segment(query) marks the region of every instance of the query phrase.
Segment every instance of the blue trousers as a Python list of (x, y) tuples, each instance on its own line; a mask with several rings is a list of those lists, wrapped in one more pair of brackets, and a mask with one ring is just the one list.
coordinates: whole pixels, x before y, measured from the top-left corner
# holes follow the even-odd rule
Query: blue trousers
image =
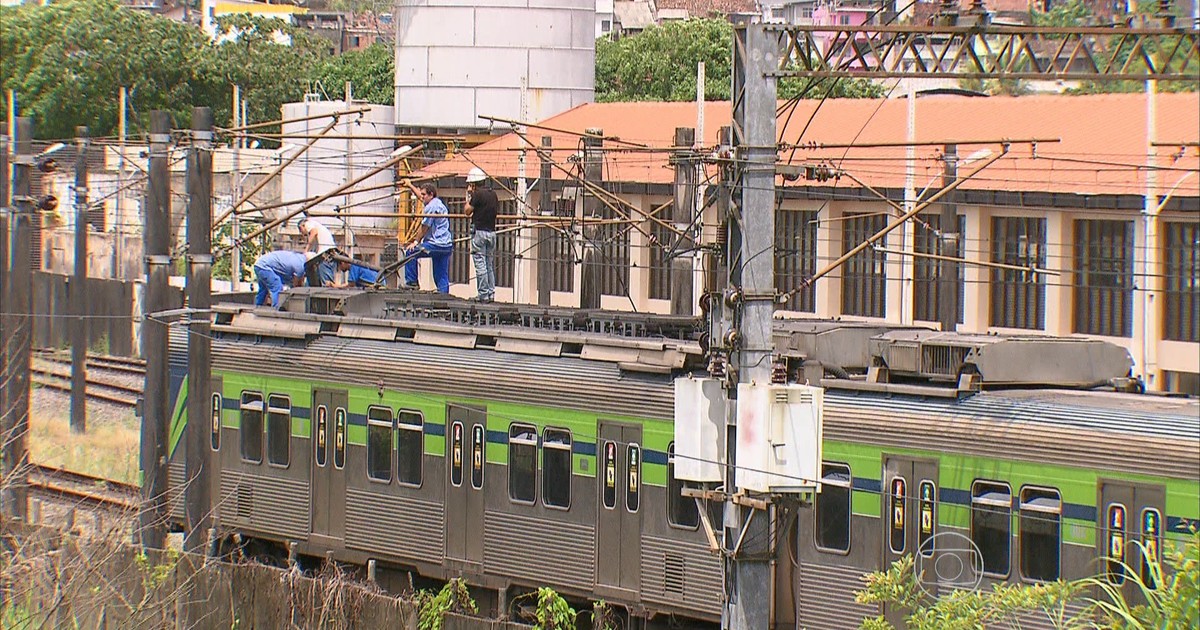
[(405, 283), (412, 286), (418, 285), (418, 262), (420, 258), (432, 258), (433, 275), (437, 291), (443, 293), (449, 293), (449, 274), (450, 260), (454, 245), (444, 246), (436, 246), (421, 242), (406, 254), (415, 255), (405, 266)]
[(259, 286), (255, 301), (255, 306), (264, 305), (269, 294), (272, 306), (278, 308), (279, 304), (279, 295), (283, 289), (282, 280), (276, 272), (270, 269), (256, 265), (254, 269)]

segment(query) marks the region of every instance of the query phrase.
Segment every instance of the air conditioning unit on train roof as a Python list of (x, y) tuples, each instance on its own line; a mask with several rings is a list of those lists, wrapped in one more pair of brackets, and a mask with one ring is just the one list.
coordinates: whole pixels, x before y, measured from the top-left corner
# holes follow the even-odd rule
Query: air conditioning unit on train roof
[(1095, 386), (1128, 375), (1133, 364), (1132, 358), (1126, 348), (1107, 341), (1086, 338), (1021, 335), (993, 335), (930, 331), (905, 330), (884, 333), (871, 338), (871, 354), (894, 375), (909, 376), (938, 380), (956, 380), (963, 371), (976, 372), (984, 384), (1005, 385), (1045, 385), (1065, 387)]
[(803, 385), (766, 385), (742, 383), (738, 385), (737, 465), (736, 484), (739, 489), (768, 493), (808, 492), (815, 489), (820, 475), (823, 427), (823, 388)]
[(710, 378), (693, 378), (689, 376), (675, 379), (674, 386), (674, 427), (675, 449), (674, 453), (675, 477), (680, 480), (694, 482), (721, 482), (724, 478), (724, 466), (726, 458), (725, 417), (727, 405), (722, 380)]

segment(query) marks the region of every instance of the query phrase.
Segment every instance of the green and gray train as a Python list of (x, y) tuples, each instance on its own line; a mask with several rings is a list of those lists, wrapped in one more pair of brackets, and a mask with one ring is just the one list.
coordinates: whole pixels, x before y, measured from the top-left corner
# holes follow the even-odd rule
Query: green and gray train
[[(515, 593), (546, 585), (577, 601), (602, 599), (620, 608), (633, 623), (717, 623), (723, 607), (723, 562), (706, 529), (720, 508), (686, 496), (674, 472), (673, 377), (708, 372), (694, 319), (507, 305), (485, 305), (409, 292), (359, 292), (301, 289), (289, 293), (282, 312), (226, 302), (215, 307), (208, 479), (218, 537), (317, 558), (439, 579), (465, 577), (498, 613)], [(780, 322), (775, 341), (788, 376), (826, 387), (821, 492), (775, 514), (771, 606), (776, 627), (843, 628), (881, 611), (853, 602), (863, 574), (913, 553), (933, 591), (1096, 575), (1131, 584), (1121, 565), (1107, 561), (1115, 551), (1133, 571), (1144, 565), (1140, 541), (1155, 554), (1196, 526), (1200, 509), (1200, 407), (1196, 400), (1114, 392), (1108, 385), (1121, 380), (1090, 383), (1101, 357), (1128, 357), (1111, 344), (1037, 346), (1050, 340), (983, 338), (835, 322)], [(184, 520), (187, 335), (172, 333), (171, 513), (176, 523)], [(1083, 375), (1038, 369), (1038, 354), (1061, 364), (1076, 353), (1090, 363)]]

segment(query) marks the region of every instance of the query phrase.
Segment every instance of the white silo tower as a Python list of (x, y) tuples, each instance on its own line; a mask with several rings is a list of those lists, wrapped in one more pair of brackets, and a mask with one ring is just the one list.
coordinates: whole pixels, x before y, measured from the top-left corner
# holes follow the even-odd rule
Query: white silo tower
[(539, 120), (594, 100), (595, 0), (396, 0), (397, 35), (395, 93), (397, 127), (404, 129), (478, 129), (490, 126), (479, 114), (522, 119), (521, 84), (527, 80), (528, 119)]
[[(342, 115), (338, 123), (283, 171), (281, 201), (288, 202), (320, 196), (362, 176), (388, 159), (393, 149), (394, 115), (392, 106), (334, 101), (308, 101), (283, 105), (282, 111), (284, 122), (282, 132), (281, 159), (286, 159), (297, 152), (334, 120), (323, 115), (355, 109), (369, 108), (367, 112)], [(314, 212), (340, 212), (343, 218), (324, 216), (317, 218), (332, 230), (342, 244), (357, 242), (358, 237), (369, 234), (394, 231), (394, 219), (375, 216), (396, 211), (388, 188), (375, 188), (369, 191), (335, 195), (313, 208)], [(358, 190), (394, 183), (394, 169), (385, 169), (353, 187)]]

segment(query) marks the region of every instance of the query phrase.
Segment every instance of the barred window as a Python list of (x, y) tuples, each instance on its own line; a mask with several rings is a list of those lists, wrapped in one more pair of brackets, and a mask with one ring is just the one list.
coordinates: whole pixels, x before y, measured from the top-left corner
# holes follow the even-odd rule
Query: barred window
[(648, 245), (649, 249), (649, 288), (648, 296), (652, 299), (670, 299), (671, 273), (672, 261), (667, 259), (667, 254), (672, 250), (671, 245), (676, 240), (674, 232), (670, 230), (664, 219), (664, 223), (653, 221), (648, 222), (649, 231), (657, 243)]
[[(516, 245), (517, 231), (504, 229), (516, 224), (497, 218), (497, 227), (496, 249), (494, 258), (495, 286), (502, 288), (514, 288), (515, 261), (517, 256)], [(517, 199), (501, 199), (499, 202), (498, 215), (505, 215), (512, 216), (520, 214)]]
[(815, 287), (812, 283), (804, 287), (804, 281), (816, 273), (818, 213), (814, 212), (785, 210), (781, 208), (776, 213), (776, 288), (779, 293), (789, 295), (784, 308), (793, 311), (815, 312)]
[(261, 393), (246, 391), (241, 394), (240, 407), (240, 444), (241, 458), (245, 461), (256, 463), (261, 463), (263, 455), (264, 417), (263, 397)]
[(270, 465), (285, 467), (289, 465), (290, 458), (291, 405), (289, 397), (271, 394), (268, 399), (267, 431), (268, 459)]
[(1132, 335), (1133, 261), (1133, 223), (1129, 221), (1095, 220), (1077, 220), (1074, 224), (1074, 243), (1075, 247), (1074, 266), (1075, 277), (1074, 298), (1074, 332), (1099, 335), (1128, 337)]
[[(914, 259), (914, 319), (924, 321), (937, 322), (941, 321), (939, 293), (942, 288), (940, 281), (943, 261), (925, 256), (917, 255)], [(919, 215), (914, 234), (914, 251), (918, 254), (945, 255), (956, 258), (963, 258), (965, 250), (965, 216), (958, 215), (957, 238), (955, 250), (946, 255), (941, 252), (941, 216), (937, 213), (925, 213)], [(964, 267), (963, 263), (946, 261), (958, 283), (956, 313), (956, 322), (963, 323), (964, 301)]]
[[(1044, 329), (1045, 303), (1045, 288), (1043, 276), (1026, 270), (1003, 269), (993, 269), (990, 306), (990, 325), (1000, 327), (1035, 329)], [(992, 262), (1021, 267), (1045, 267), (1046, 221), (1041, 218), (1011, 217), (994, 217), (992, 223)]]
[(1200, 223), (1166, 222), (1164, 226), (1165, 240), (1164, 283), (1165, 301), (1163, 323), (1163, 337), (1171, 341), (1200, 342)]
[[(885, 314), (886, 274), (886, 254), (874, 248), (866, 248), (848, 259), (842, 267), (842, 314), (883, 318)], [(843, 251), (849, 251), (886, 226), (887, 216), (882, 213), (872, 214), (847, 214), (843, 226)]]
[(393, 420), (391, 408), (372, 406), (367, 409), (367, 440), (366, 451), (367, 475), (371, 480), (390, 482), (392, 477)]

